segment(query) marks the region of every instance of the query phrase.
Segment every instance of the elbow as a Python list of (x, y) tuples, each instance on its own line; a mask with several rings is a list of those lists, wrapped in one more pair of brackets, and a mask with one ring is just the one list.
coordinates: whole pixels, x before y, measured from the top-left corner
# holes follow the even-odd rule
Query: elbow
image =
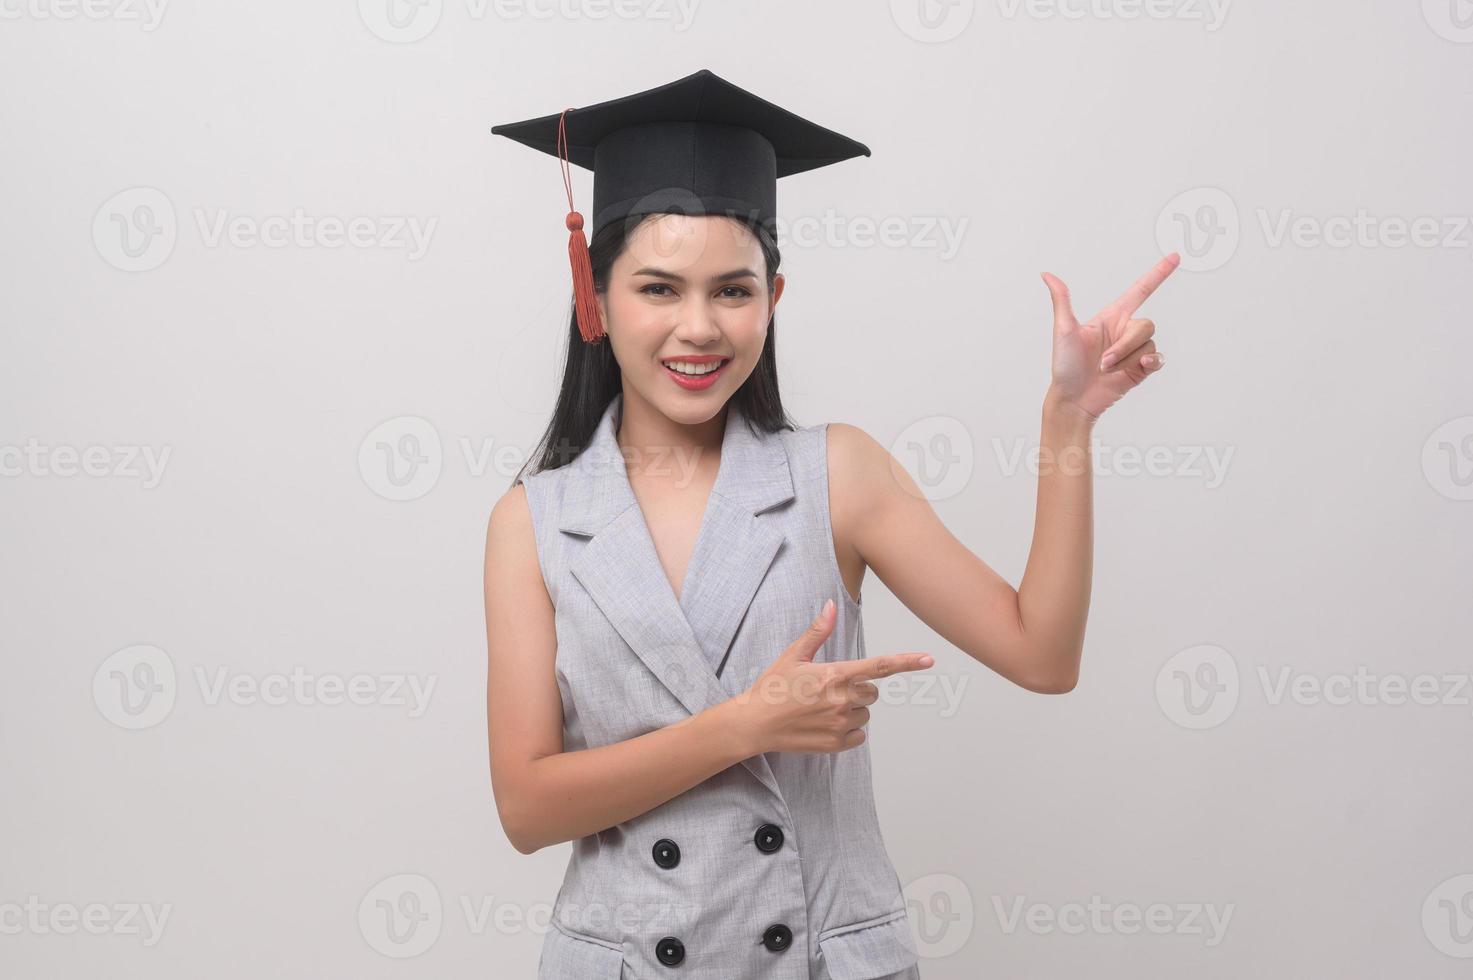
[(523, 815), (523, 808), (510, 801), (498, 801), (498, 814), (503, 831), (508, 841), (519, 854), (532, 855), (546, 844), (531, 831), (537, 822), (527, 820)]
[(532, 855), (546, 845), (525, 829), (511, 824), (503, 819), (503, 830), (508, 840), (516, 851), (523, 855)]
[(537, 844), (530, 836), (523, 827), (509, 820), (503, 814), (501, 821), (503, 831), (508, 841), (517, 852), (524, 855), (534, 854), (539, 848)]
[(1015, 681), (1021, 686), (1034, 693), (1056, 695), (1069, 693), (1077, 687), (1082, 650), (1071, 650), (1034, 656), (1028, 659), (1046, 665), (1041, 669), (1029, 672), (1027, 676)]
[(508, 838), (517, 852), (523, 855), (532, 855), (541, 849), (541, 844), (526, 837), (513, 835), (508, 833)]
[(1023, 685), (1029, 690), (1035, 693), (1057, 695), (1069, 693), (1076, 688), (1078, 681), (1078, 672), (1070, 672), (1050, 675), (1034, 679), (1031, 683)]

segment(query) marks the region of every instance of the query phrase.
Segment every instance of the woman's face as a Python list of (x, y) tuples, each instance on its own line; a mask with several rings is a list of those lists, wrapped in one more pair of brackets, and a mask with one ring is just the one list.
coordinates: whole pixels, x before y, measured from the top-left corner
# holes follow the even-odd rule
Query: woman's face
[[(764, 257), (758, 239), (744, 223), (721, 215), (692, 216), (665, 214), (643, 220), (610, 270), (606, 292), (599, 297), (606, 329), (625, 384), (671, 419), (690, 425), (712, 418), (753, 371), (765, 344), (767, 328), (785, 282), (779, 273), (771, 291), (767, 289)], [(690, 372), (708, 370), (716, 365), (716, 373), (702, 376)]]

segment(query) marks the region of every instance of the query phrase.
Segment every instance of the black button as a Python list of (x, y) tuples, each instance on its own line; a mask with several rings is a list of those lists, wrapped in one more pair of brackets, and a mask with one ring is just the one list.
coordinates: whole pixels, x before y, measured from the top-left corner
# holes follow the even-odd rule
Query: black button
[(669, 839), (661, 839), (654, 844), (652, 852), (654, 861), (659, 867), (668, 869), (677, 866), (680, 861), (680, 849), (674, 841)]
[(764, 932), (762, 941), (766, 948), (774, 952), (780, 952), (786, 950), (792, 943), (792, 933), (790, 928), (783, 924), (776, 924), (771, 926)]
[(681, 963), (685, 956), (685, 950), (682, 941), (672, 936), (666, 936), (657, 943), (656, 955), (660, 962), (667, 966), (675, 966)]
[(760, 826), (755, 834), (754, 841), (758, 849), (765, 853), (772, 853), (780, 849), (784, 842), (784, 834), (780, 827), (770, 823)]

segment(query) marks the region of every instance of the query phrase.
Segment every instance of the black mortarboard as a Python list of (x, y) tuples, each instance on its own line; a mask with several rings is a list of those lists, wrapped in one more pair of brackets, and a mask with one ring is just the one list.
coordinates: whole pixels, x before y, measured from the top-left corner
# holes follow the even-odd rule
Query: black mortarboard
[[(864, 144), (806, 120), (703, 69), (670, 83), (629, 96), (533, 119), (494, 126), (490, 131), (594, 172), (592, 234), (615, 220), (641, 214), (671, 211), (688, 214), (728, 213), (757, 221), (773, 231), (776, 214), (776, 179), (871, 153)], [(603, 333), (593, 295), (581, 215), (572, 208), (571, 179), (564, 173), (569, 202), (568, 224), (580, 329), (586, 340), (596, 340)]]

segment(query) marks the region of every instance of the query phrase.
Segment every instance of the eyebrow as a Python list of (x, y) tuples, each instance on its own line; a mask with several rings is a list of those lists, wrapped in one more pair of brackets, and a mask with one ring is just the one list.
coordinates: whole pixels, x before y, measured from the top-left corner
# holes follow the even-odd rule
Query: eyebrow
[[(631, 274), (636, 276), (643, 275), (666, 279), (683, 285), (687, 282), (684, 277), (672, 272), (654, 267), (644, 267)], [(758, 276), (753, 270), (742, 268), (711, 277), (710, 282), (724, 281), (733, 279), (750, 278), (754, 279)]]

